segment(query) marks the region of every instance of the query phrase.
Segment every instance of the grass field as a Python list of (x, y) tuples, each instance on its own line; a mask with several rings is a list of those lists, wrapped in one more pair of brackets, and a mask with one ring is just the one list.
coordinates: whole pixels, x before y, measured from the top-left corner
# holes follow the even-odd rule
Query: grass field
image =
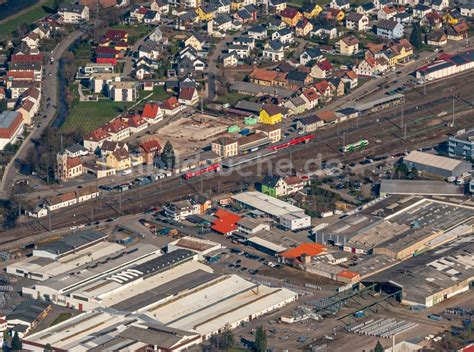
[(72, 313), (62, 312), (50, 323), (50, 327), (58, 324), (72, 317)]
[[(4, 38), (8, 36), (13, 32), (23, 25), (30, 25), (53, 12), (52, 8), (55, 0), (47, 0), (43, 2), (42, 1), (21, 12), (10, 19), (7, 18), (5, 21), (0, 24), (0, 38)], [(75, 0), (64, 0), (63, 3), (73, 3)]]
[(129, 38), (129, 43), (133, 44), (134, 43), (138, 40), (145, 36), (145, 35), (153, 30), (153, 27), (149, 27), (145, 24), (128, 25), (126, 24), (119, 24), (106, 29), (110, 29), (123, 30), (127, 31)]
[[(73, 131), (81, 130), (85, 133), (90, 132), (113, 119), (113, 118), (137, 103), (133, 102), (114, 102), (103, 97), (96, 102), (80, 102), (77, 95), (77, 88), (74, 86), (75, 94), (75, 100), (71, 106), (69, 112), (69, 114), (60, 129), (65, 133)], [(153, 91), (152, 95), (139, 104), (134, 109), (140, 110), (139, 108), (149, 101), (161, 101), (165, 99), (169, 96), (162, 87), (158, 87)], [(138, 102), (139, 101), (151, 93), (140, 90)]]
[(242, 100), (246, 100), (251, 97), (251, 96), (233, 92), (227, 94), (223, 96), (219, 96), (216, 101), (217, 102), (221, 104), (228, 104), (233, 105)]

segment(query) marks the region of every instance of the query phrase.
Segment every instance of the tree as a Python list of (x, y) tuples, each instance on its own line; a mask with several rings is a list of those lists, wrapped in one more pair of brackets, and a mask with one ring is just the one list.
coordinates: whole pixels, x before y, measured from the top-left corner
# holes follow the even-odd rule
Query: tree
[(62, 1), (60, 0), (54, 0), (53, 3), (53, 10), (56, 11), (57, 11)]
[(422, 33), (421, 28), (419, 22), (414, 22), (413, 25), (411, 34), (410, 38), (410, 42), (416, 49), (420, 49), (423, 43), (422, 40)]
[(20, 338), (19, 337), (18, 332), (15, 331), (15, 333), (12, 339), (11, 344), (11, 350), (16, 351), (21, 351), (22, 349), (22, 343)]
[(52, 346), (48, 343), (47, 343), (44, 348), (44, 352), (52, 352), (53, 350)]
[(224, 328), (224, 332), (220, 335), (219, 339), (218, 344), (219, 349), (226, 350), (227, 350), (233, 347), (235, 343), (233, 334), (229, 326), (226, 325)]
[(174, 150), (172, 144), (168, 141), (167, 141), (164, 147), (163, 151), (161, 155), (161, 159), (167, 169), (172, 169), (175, 167), (176, 161)]
[(384, 352), (384, 349), (381, 343), (379, 342), (381, 341), (377, 341), (377, 343), (375, 347), (374, 352)]
[(267, 342), (266, 333), (262, 326), (259, 326), (257, 329), (255, 337), (255, 348), (256, 352), (266, 352), (267, 348)]
[(395, 171), (397, 176), (399, 179), (403, 178), (407, 177), (406, 176), (409, 172), (408, 166), (403, 162), (400, 162), (396, 167)]

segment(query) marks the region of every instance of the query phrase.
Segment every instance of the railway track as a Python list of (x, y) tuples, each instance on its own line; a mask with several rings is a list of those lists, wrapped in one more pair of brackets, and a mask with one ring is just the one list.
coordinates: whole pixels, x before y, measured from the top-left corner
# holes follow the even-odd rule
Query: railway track
[[(368, 155), (380, 155), (402, 151), (430, 143), (436, 143), (446, 139), (446, 133), (456, 130), (448, 126), (452, 118), (450, 114), (440, 117), (440, 112), (449, 110), (453, 101), (447, 97), (430, 98), (428, 93), (426, 97), (420, 92), (412, 91), (407, 96), (403, 111), (403, 124), (407, 126), (407, 136), (402, 125), (402, 114), (400, 106), (349, 121), (317, 131), (317, 137), (307, 144), (299, 145), (271, 156), (271, 162), (275, 163), (280, 159), (290, 156), (296, 168), (300, 167), (307, 159), (321, 153), (324, 160), (337, 158), (343, 162), (360, 160)], [(60, 229), (128, 214), (140, 213), (152, 206), (162, 205), (167, 202), (185, 199), (194, 194), (199, 193), (213, 194), (240, 190), (244, 183), (253, 183), (256, 179), (257, 163), (242, 165), (235, 169), (251, 173), (244, 180), (236, 171), (227, 175), (213, 174), (185, 181), (180, 178), (170, 179), (117, 194), (106, 195), (97, 200), (63, 210), (51, 216), (51, 230)], [(14, 229), (0, 233), (0, 248), (9, 247), (19, 240), (33, 239), (36, 234), (49, 230), (49, 218), (24, 223)], [(473, 98), (470, 92), (464, 93), (460, 87), (453, 92), (457, 95), (457, 111), (454, 117), (457, 126), (465, 127), (472, 123), (471, 111)], [(340, 154), (339, 149), (345, 136), (346, 143), (363, 138), (369, 139), (371, 143), (368, 149), (350, 154)], [(465, 84), (474, 83), (474, 73), (465, 79)], [(439, 91), (438, 85), (432, 85), (429, 91)]]

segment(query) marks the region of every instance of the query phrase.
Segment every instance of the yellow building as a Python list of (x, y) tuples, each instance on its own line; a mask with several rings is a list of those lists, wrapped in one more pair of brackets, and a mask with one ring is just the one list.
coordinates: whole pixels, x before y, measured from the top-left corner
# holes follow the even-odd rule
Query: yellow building
[(459, 18), (458, 17), (454, 17), (451, 13), (446, 13), (446, 14), (443, 19), (444, 19), (445, 22), (451, 24), (449, 25), (454, 25), (458, 23), (459, 22)]
[(208, 22), (212, 20), (213, 20), (215, 11), (210, 7), (208, 6), (201, 6), (197, 8), (196, 12), (198, 16), (200, 21), (203, 21)]
[(123, 148), (107, 155), (105, 160), (105, 164), (108, 168), (112, 168), (116, 170), (117, 171), (119, 171), (131, 168), (131, 160), (130, 156), (128, 152), (125, 148)]
[(301, 9), (301, 10), (303, 13), (304, 17), (308, 18), (306, 19), (311, 19), (317, 17), (323, 10), (321, 6), (317, 4), (311, 3), (305, 3)]
[(259, 122), (263, 124), (273, 125), (278, 123), (282, 121), (283, 116), (281, 110), (278, 106), (271, 104), (266, 104), (268, 105), (264, 105), (259, 115)]
[(244, 5), (243, 1), (239, 0), (233, 0), (231, 3), (231, 11), (236, 11), (240, 10), (243, 6)]
[(293, 27), (295, 27), (299, 21), (303, 18), (303, 14), (294, 8), (290, 7), (288, 7), (281, 11), (280, 16), (283, 22), (285, 22), (288, 26)]
[(393, 66), (400, 63), (405, 63), (411, 61), (413, 57), (413, 48), (409, 41), (405, 39), (401, 39), (399, 43), (391, 46), (390, 51), (394, 54), (393, 56), (389, 58), (389, 64)]

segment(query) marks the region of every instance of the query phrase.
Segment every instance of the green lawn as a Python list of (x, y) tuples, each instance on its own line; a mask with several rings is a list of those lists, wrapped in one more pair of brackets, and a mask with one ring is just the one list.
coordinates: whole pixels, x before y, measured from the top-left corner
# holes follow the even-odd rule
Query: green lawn
[(355, 63), (356, 59), (356, 58), (352, 56), (336, 55), (326, 55), (327, 58), (331, 63), (343, 65), (350, 65)]
[(50, 324), (49, 327), (56, 325), (72, 317), (72, 313), (62, 312), (64, 313), (60, 313)]
[[(87, 133), (95, 129), (108, 122), (121, 113), (124, 112), (132, 106), (136, 104), (136, 102), (114, 102), (102, 96), (97, 102), (80, 102), (79, 99), (75, 84), (72, 89), (74, 90), (75, 100), (70, 107), (69, 114), (60, 129), (65, 133), (73, 131), (81, 130)], [(151, 96), (138, 104), (134, 109), (139, 110), (142, 105), (143, 107), (147, 101), (161, 101), (169, 97), (163, 87), (156, 87)], [(146, 97), (152, 92), (138, 90), (139, 96), (137, 102)], [(84, 90), (85, 95), (88, 91)]]
[[(25, 25), (29, 25), (52, 13), (52, 8), (55, 0), (47, 0), (46, 2), (37, 4), (32, 6), (28, 9), (23, 12), (19, 15), (8, 20), (8, 19), (0, 25), (0, 37), (4, 38), (10, 35), (13, 31), (17, 30), (20, 26)], [(64, 0), (63, 3), (73, 3), (75, 0)]]
[(109, 29), (123, 30), (127, 31), (129, 38), (129, 43), (133, 44), (138, 40), (145, 36), (145, 35), (153, 30), (153, 27), (148, 27), (148, 25), (144, 24), (129, 25), (127, 24), (118, 24), (107, 29)]

